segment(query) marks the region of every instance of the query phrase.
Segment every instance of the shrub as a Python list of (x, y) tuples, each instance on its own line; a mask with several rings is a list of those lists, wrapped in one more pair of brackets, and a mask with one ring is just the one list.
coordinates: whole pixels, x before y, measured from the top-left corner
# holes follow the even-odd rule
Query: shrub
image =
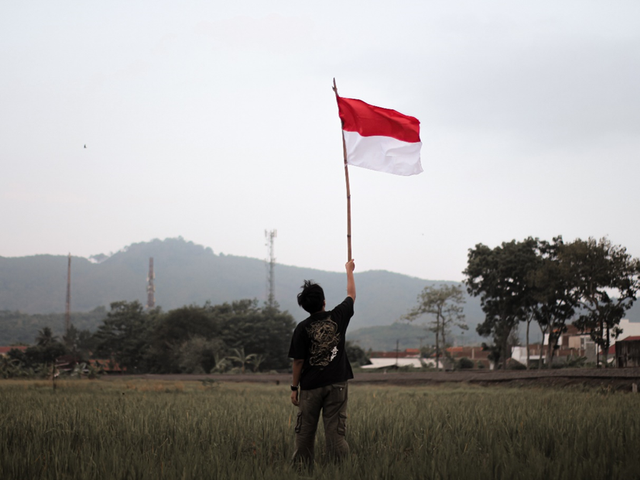
[(462, 369), (470, 369), (474, 368), (474, 363), (471, 359), (464, 357), (458, 360), (457, 364), (457, 368)]
[(507, 366), (508, 369), (513, 370), (526, 370), (526, 366), (523, 364), (515, 360), (511, 359), (509, 359)]

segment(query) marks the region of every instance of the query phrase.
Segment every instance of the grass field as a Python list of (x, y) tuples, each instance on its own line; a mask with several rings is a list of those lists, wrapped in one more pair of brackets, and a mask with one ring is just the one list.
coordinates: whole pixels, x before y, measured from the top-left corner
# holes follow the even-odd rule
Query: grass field
[[(59, 381), (55, 392), (49, 382), (25, 381), (0, 381), (0, 479), (278, 479), (298, 477), (288, 462), (293, 449), (293, 428), (296, 410), (289, 402), (288, 386), (245, 384), (204, 384), (199, 382), (115, 381)], [(350, 386), (348, 437), (352, 456), (340, 466), (326, 463), (320, 454), (313, 478), (386, 479), (640, 479), (640, 395), (599, 391), (520, 389), (452, 385), (436, 387)], [(323, 439), (320, 427), (318, 453), (322, 451)]]

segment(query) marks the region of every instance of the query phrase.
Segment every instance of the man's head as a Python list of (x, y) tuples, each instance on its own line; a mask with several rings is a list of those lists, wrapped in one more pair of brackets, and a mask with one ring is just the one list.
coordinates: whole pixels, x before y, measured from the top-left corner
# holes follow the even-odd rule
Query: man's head
[(302, 307), (306, 311), (312, 314), (323, 310), (325, 306), (325, 299), (323, 290), (321, 286), (309, 280), (305, 280), (301, 291), (297, 296), (298, 305)]

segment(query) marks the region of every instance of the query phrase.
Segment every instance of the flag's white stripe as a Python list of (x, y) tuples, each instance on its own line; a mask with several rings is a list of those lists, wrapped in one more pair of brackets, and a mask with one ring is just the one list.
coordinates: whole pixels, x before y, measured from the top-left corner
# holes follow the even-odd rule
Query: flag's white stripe
[(358, 132), (343, 131), (345, 140), (348, 164), (383, 172), (406, 176), (418, 174), (423, 171), (420, 160), (420, 154), (421, 142), (412, 143), (399, 140), (391, 137), (381, 136), (362, 137)]

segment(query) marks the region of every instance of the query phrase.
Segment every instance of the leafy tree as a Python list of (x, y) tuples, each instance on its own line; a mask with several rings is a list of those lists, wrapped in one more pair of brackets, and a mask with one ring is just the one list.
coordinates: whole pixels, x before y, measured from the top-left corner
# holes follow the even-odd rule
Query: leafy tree
[(256, 353), (246, 354), (244, 350), (244, 346), (239, 348), (233, 348), (233, 354), (227, 358), (232, 361), (240, 363), (241, 367), (241, 371), (244, 375), (245, 369), (247, 364), (251, 364), (256, 357)]
[(348, 358), (352, 366), (359, 366), (371, 364), (369, 357), (365, 351), (358, 345), (350, 341), (346, 341), (345, 346), (345, 350)]
[(220, 337), (220, 324), (210, 313), (207, 307), (192, 305), (172, 310), (159, 317), (151, 333), (150, 344), (148, 355), (151, 370), (160, 373), (183, 373), (183, 367), (190, 369), (195, 368), (193, 357), (189, 360), (180, 357), (189, 356), (184, 346), (193, 341), (197, 343), (200, 349), (198, 355), (203, 356), (200, 360), (201, 368), (210, 370), (215, 364), (212, 353), (224, 347), (222, 340), (214, 344), (201, 344), (197, 339), (203, 339), (206, 343)]
[(55, 375), (55, 360), (66, 353), (66, 348), (53, 333), (49, 327), (44, 327), (38, 334), (36, 338), (36, 345), (27, 348), (22, 356), (18, 350), (11, 350), (12, 358), (19, 358), (24, 368), (38, 369), (51, 375), (53, 379)]
[(36, 338), (36, 345), (40, 347), (46, 347), (56, 342), (57, 341), (57, 337), (53, 335), (51, 328), (46, 327), (40, 330)]
[(210, 373), (222, 373), (229, 369), (231, 365), (231, 361), (226, 357), (222, 356), (220, 352), (214, 352), (214, 358), (215, 364), (213, 368)]
[(221, 337), (228, 346), (233, 349), (243, 348), (247, 354), (264, 355), (264, 361), (260, 363), (263, 370), (271, 370), (284, 369), (289, 367), (288, 351), (291, 337), (295, 324), (293, 317), (287, 312), (282, 312), (275, 306), (266, 305), (260, 309), (256, 300), (242, 300), (211, 307), (210, 308), (211, 315), (219, 321), (221, 326)]
[(89, 330), (79, 330), (72, 324), (63, 337), (63, 343), (67, 350), (68, 355), (70, 355), (75, 363), (82, 362), (86, 362), (90, 358), (91, 352), (95, 346), (94, 338), (92, 334)]
[[(463, 306), (465, 302), (462, 287), (458, 285), (442, 285), (438, 286), (426, 286), (418, 296), (418, 304), (407, 314), (403, 318), (409, 321), (412, 321), (424, 315), (429, 315), (433, 318), (427, 325), (428, 330), (435, 333), (436, 343), (436, 367), (438, 368), (441, 351), (446, 348), (446, 336), (450, 331), (451, 327), (454, 326), (467, 331), (468, 327), (464, 321)], [(442, 338), (442, 349), (440, 345), (440, 338)]]
[(534, 318), (548, 339), (547, 364), (551, 367), (558, 338), (566, 331), (568, 322), (579, 312), (580, 316), (575, 324), (584, 331), (589, 331), (595, 342), (606, 352), (610, 337), (619, 335), (619, 322), (635, 300), (640, 286), (640, 261), (631, 257), (623, 247), (613, 246), (608, 239), (566, 242), (559, 236), (548, 242), (529, 237), (522, 242), (513, 241), (492, 249), (480, 244), (469, 251), (468, 268), (464, 271), (469, 294), (480, 295), (481, 305), (486, 317), (476, 330), (481, 334), (493, 336), (500, 349), (494, 355), (506, 361), (508, 337), (519, 321), (527, 321), (527, 351), (528, 347), (528, 324)]
[[(224, 371), (230, 363), (230, 359), (224, 360), (234, 349), (243, 350), (244, 361), (240, 362), (246, 370), (246, 365), (251, 364), (254, 370), (261, 369), (281, 369), (289, 367), (288, 350), (291, 333), (295, 325), (293, 318), (286, 312), (280, 312), (277, 305), (260, 307), (256, 300), (240, 300), (219, 305), (206, 304), (202, 307), (193, 305), (169, 311), (157, 320), (151, 336), (151, 344), (148, 354), (149, 368), (156, 372), (165, 373), (196, 372), (201, 369), (205, 371)], [(190, 352), (189, 347), (196, 350)]]
[(20, 361), (14, 358), (9, 355), (0, 356), (0, 378), (6, 379), (9, 378), (14, 378), (27, 375), (23, 375), (25, 371)]
[(435, 355), (436, 351), (435, 347), (431, 345), (423, 345), (420, 350), (420, 357), (423, 358), (429, 358)]
[(253, 357), (247, 362), (253, 366), (253, 370), (254, 372), (258, 372), (260, 368), (260, 367), (266, 358), (267, 357), (263, 354), (253, 354)]
[(179, 368), (182, 373), (210, 373), (216, 366), (219, 361), (219, 354), (226, 350), (226, 346), (222, 340), (217, 338), (211, 339), (196, 336), (189, 339), (181, 344), (177, 352), (177, 359)]
[(531, 297), (531, 275), (537, 264), (537, 239), (530, 237), (521, 242), (514, 241), (505, 242), (493, 249), (479, 243), (475, 248), (469, 250), (467, 267), (463, 272), (466, 276), (465, 283), (469, 294), (480, 297), (481, 307), (485, 315), (485, 320), (477, 326), (477, 332), (483, 336), (492, 336), (496, 347), (492, 352), (494, 361), (502, 361), (502, 367), (506, 367), (506, 360), (510, 357), (509, 340), (512, 332), (521, 321), (526, 321), (534, 301)]
[(144, 307), (137, 301), (130, 302), (123, 301), (111, 303), (107, 317), (99, 327), (94, 337), (96, 347), (94, 357), (112, 358), (130, 373), (149, 371), (146, 362), (150, 345), (151, 333), (159, 311), (144, 312)]
[[(640, 286), (640, 261), (627, 253), (626, 248), (612, 244), (607, 238), (597, 240), (590, 238), (585, 241), (579, 239), (565, 246), (562, 251), (562, 260), (569, 265), (575, 273), (576, 283), (575, 290), (582, 312), (575, 324), (579, 328), (589, 332), (592, 339), (604, 352), (606, 365), (611, 336), (617, 338), (622, 332), (618, 326), (625, 313), (633, 304)], [(599, 353), (596, 361), (599, 366)]]
[(36, 339), (36, 346), (27, 348), (26, 353), (28, 357), (30, 357), (33, 362), (49, 365), (55, 363), (55, 360), (66, 353), (66, 347), (59, 341), (57, 336), (53, 335), (52, 330), (48, 327), (46, 327), (40, 331)]
[(483, 351), (489, 352), (487, 357), (489, 361), (493, 362), (496, 365), (498, 365), (502, 358), (502, 348), (495, 343), (491, 344), (484, 342), (481, 345)]
[[(575, 293), (576, 278), (574, 270), (570, 264), (563, 260), (563, 253), (565, 246), (562, 237), (558, 236), (550, 242), (543, 241), (539, 242), (537, 262), (531, 276), (532, 280), (530, 288), (531, 296), (536, 302), (530, 306), (531, 311), (541, 330), (542, 334), (548, 336), (547, 352), (548, 368), (552, 366), (558, 339), (567, 329), (568, 322), (574, 317), (577, 304)], [(541, 360), (538, 364), (538, 369), (543, 366)]]

